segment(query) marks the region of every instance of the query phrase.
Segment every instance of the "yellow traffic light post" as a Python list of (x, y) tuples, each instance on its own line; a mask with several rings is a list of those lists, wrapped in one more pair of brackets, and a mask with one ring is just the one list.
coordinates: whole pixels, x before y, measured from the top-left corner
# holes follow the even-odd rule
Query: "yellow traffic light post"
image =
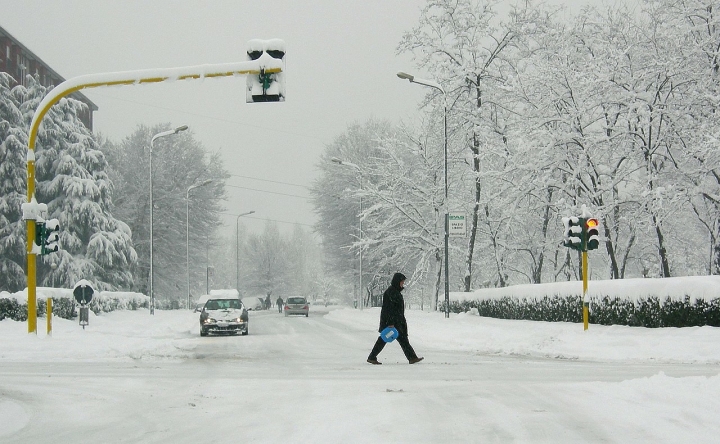
[(593, 218), (586, 218), (583, 227), (583, 244), (582, 259), (583, 281), (583, 318), (584, 330), (588, 330), (589, 318), (589, 299), (587, 295), (588, 279), (589, 274), (588, 270), (587, 251), (590, 250), (597, 249), (599, 245), (598, 228), (599, 223), (597, 219)]
[(583, 204), (583, 215), (579, 217), (574, 216), (561, 218), (564, 225), (564, 238), (563, 245), (567, 247), (581, 252), (581, 263), (583, 284), (582, 301), (583, 312), (582, 313), (584, 330), (587, 330), (589, 325), (589, 299), (587, 294), (588, 284), (588, 263), (587, 252), (598, 248), (599, 244), (599, 238), (598, 231), (599, 221), (595, 218), (588, 218), (586, 214), (586, 210)]
[[(61, 83), (51, 90), (40, 103), (33, 116), (29, 132), (27, 162), (27, 203), (34, 205), (35, 177), (35, 146), (40, 123), (52, 106), (65, 96), (84, 89), (106, 86), (130, 85), (180, 80), (249, 75), (262, 75), (283, 73), (283, 61), (264, 53), (255, 60), (222, 64), (211, 64), (174, 68), (91, 74), (75, 77)], [(37, 333), (36, 260), (37, 249), (33, 248), (35, 244), (36, 226), (36, 215), (30, 212), (25, 216), (27, 233), (27, 281), (28, 303), (28, 333)]]
[(584, 330), (588, 330), (589, 318), (589, 302), (587, 294), (588, 282), (588, 273), (587, 269), (588, 265), (587, 256), (587, 251), (582, 251), (582, 263), (583, 285), (583, 322)]

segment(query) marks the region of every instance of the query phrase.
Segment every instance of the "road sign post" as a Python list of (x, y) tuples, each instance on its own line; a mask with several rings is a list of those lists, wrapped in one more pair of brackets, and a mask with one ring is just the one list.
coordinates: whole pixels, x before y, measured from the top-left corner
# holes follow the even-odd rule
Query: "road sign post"
[(449, 218), (449, 235), (452, 237), (467, 237), (467, 220), (465, 212), (450, 212), (448, 216)]
[(89, 309), (88, 305), (91, 301), (95, 292), (89, 281), (83, 279), (76, 284), (73, 291), (74, 299), (80, 304), (79, 315), (79, 323), (84, 329), (89, 323)]

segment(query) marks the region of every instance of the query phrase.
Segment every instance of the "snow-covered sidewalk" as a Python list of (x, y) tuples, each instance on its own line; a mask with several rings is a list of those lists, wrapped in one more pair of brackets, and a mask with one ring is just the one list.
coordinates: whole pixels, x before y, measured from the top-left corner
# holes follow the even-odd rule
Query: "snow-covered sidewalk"
[[(451, 314), (449, 319), (444, 318), (444, 313), (409, 310), (406, 313), (412, 345), (417, 349), (435, 349), (469, 351), (484, 354), (513, 355), (554, 358), (611, 361), (643, 361), (679, 363), (720, 364), (720, 328), (701, 327), (653, 329), (636, 327), (591, 325), (584, 332), (582, 324), (493, 319), (465, 313)], [(377, 329), (380, 308), (372, 308), (362, 311), (346, 309), (331, 311), (326, 318), (359, 329)]]

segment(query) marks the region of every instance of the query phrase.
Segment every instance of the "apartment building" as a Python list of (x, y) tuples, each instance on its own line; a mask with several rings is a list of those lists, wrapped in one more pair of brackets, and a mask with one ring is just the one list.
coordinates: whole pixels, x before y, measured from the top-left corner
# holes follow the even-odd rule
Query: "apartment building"
[[(60, 84), (66, 79), (61, 76), (8, 32), (4, 28), (0, 27), (0, 71), (5, 72), (11, 75), (17, 84), (27, 85), (27, 74), (37, 75), (42, 85), (47, 87)], [(93, 112), (99, 109), (93, 102), (80, 92), (75, 92), (69, 96), (86, 104), (87, 108), (85, 112), (80, 113), (81, 120), (87, 128), (91, 131), (93, 130)]]

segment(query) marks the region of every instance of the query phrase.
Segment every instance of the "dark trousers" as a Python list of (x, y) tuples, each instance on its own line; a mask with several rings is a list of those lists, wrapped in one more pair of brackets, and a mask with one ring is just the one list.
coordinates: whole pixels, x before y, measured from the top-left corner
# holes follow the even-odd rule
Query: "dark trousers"
[[(417, 356), (414, 350), (410, 344), (407, 336), (401, 336), (396, 339), (400, 345), (407, 359), (409, 360), (417, 358)], [(381, 338), (379, 336), (368, 358), (369, 359), (376, 359), (379, 354), (383, 349), (387, 343)]]

